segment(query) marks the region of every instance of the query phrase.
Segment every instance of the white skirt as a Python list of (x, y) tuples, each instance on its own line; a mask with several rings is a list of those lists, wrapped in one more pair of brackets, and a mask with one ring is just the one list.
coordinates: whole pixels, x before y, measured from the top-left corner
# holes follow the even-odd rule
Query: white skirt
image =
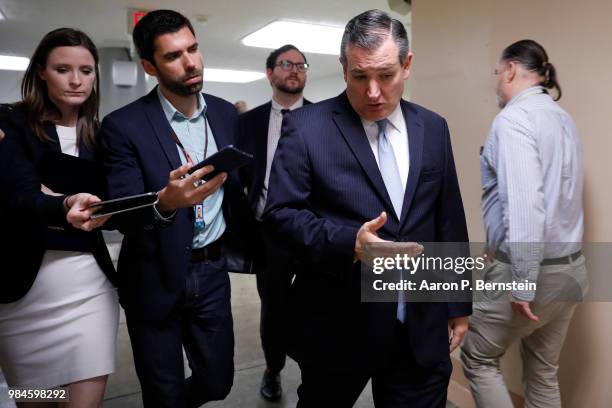
[[(22, 299), (10, 304), (0, 304), (0, 365), (9, 386), (32, 387), (55, 387), (86, 379), (109, 374), (115, 371), (115, 354), (119, 312), (117, 291), (108, 280), (90, 253), (62, 251), (46, 251), (40, 269), (32, 287)], [(5, 271), (10, 274), (19, 271)]]

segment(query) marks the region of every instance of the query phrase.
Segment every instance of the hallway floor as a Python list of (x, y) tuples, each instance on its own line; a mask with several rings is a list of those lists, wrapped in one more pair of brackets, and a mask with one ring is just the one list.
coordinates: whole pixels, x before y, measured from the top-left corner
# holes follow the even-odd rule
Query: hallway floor
[[(236, 345), (235, 350), (235, 365), (236, 369), (232, 391), (226, 400), (207, 404), (206, 407), (217, 408), (284, 408), (295, 407), (297, 400), (296, 392), (300, 376), (297, 364), (289, 359), (282, 374), (283, 396), (280, 402), (271, 403), (262, 399), (259, 394), (259, 387), (265, 364), (259, 336), (259, 311), (260, 305), (255, 282), (255, 276), (230, 273), (232, 288), (232, 304)], [(140, 389), (133, 365), (133, 360), (125, 320), (122, 313), (120, 324), (117, 348), (117, 369), (114, 375), (110, 377), (105, 396), (104, 408), (142, 407)], [(373, 406), (369, 384), (354, 407), (364, 408)], [(189, 370), (186, 364), (186, 373)]]
[[(294, 408), (297, 402), (296, 391), (300, 381), (300, 374), (297, 364), (289, 359), (282, 374), (283, 396), (280, 402), (271, 403), (262, 399), (259, 394), (260, 383), (265, 364), (259, 336), (259, 315), (260, 305), (255, 282), (255, 276), (231, 273), (232, 293), (232, 304), (236, 344), (235, 351), (235, 365), (236, 369), (233, 388), (226, 400), (207, 404), (206, 408)], [(120, 323), (117, 348), (117, 369), (114, 375), (110, 377), (105, 396), (104, 408), (142, 407), (140, 389), (133, 365), (132, 353), (123, 314)], [(371, 389), (369, 383), (354, 408), (373, 407)], [(448, 403), (446, 408), (454, 408), (453, 404)], [(190, 369), (186, 365), (186, 373)]]

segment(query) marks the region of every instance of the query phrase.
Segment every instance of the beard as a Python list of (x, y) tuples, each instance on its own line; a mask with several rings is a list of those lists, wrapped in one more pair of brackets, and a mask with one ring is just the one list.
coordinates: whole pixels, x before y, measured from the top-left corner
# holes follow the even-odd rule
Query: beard
[(184, 82), (193, 77), (202, 75), (202, 70), (196, 70), (186, 74), (186, 75), (181, 78), (177, 80), (170, 78), (162, 76), (158, 76), (158, 81), (162, 83), (165, 87), (173, 93), (177, 95), (184, 96), (188, 96), (199, 93), (203, 87), (203, 80), (200, 80), (197, 84), (186, 85)]
[(291, 79), (297, 81), (297, 85), (293, 86), (287, 85), (286, 81), (282, 81), (278, 80), (274, 82), (275, 87), (282, 92), (289, 94), (298, 94), (302, 93), (305, 86), (305, 81), (300, 81), (299, 77), (288, 77), (287, 81)]
[(302, 93), (303, 89), (304, 89), (304, 85), (299, 85), (295, 87), (290, 87), (284, 84), (281, 84), (277, 86), (277, 90), (278, 89), (283, 92), (289, 94), (297, 94)]

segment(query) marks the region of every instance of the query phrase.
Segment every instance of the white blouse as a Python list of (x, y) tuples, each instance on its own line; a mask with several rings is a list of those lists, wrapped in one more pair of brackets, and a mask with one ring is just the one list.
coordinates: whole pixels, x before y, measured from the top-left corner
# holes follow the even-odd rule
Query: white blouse
[(78, 150), (76, 140), (76, 127), (68, 127), (56, 125), (56, 129), (59, 139), (62, 153), (74, 156), (78, 156)]

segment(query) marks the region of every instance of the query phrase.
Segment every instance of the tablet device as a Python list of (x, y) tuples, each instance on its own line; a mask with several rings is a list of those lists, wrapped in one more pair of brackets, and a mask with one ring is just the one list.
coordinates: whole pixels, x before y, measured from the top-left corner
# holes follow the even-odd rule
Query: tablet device
[(212, 172), (207, 174), (202, 177), (203, 180), (207, 181), (214, 177), (220, 173), (224, 172), (228, 173), (241, 167), (249, 163), (254, 157), (250, 154), (242, 151), (236, 148), (232, 145), (228, 145), (212, 155), (192, 167), (188, 172), (190, 174), (208, 165), (213, 165), (214, 169)]
[(54, 151), (47, 150), (43, 155), (39, 165), (41, 182), (54, 192), (62, 194), (73, 194), (85, 192), (100, 196), (104, 194), (106, 187), (106, 181), (102, 166), (94, 161)]
[(98, 208), (98, 210), (93, 214), (91, 218), (94, 219), (104, 216), (116, 214), (130, 211), (154, 205), (158, 202), (158, 192), (150, 192), (147, 193), (124, 197), (100, 202), (92, 204), (89, 208)]

